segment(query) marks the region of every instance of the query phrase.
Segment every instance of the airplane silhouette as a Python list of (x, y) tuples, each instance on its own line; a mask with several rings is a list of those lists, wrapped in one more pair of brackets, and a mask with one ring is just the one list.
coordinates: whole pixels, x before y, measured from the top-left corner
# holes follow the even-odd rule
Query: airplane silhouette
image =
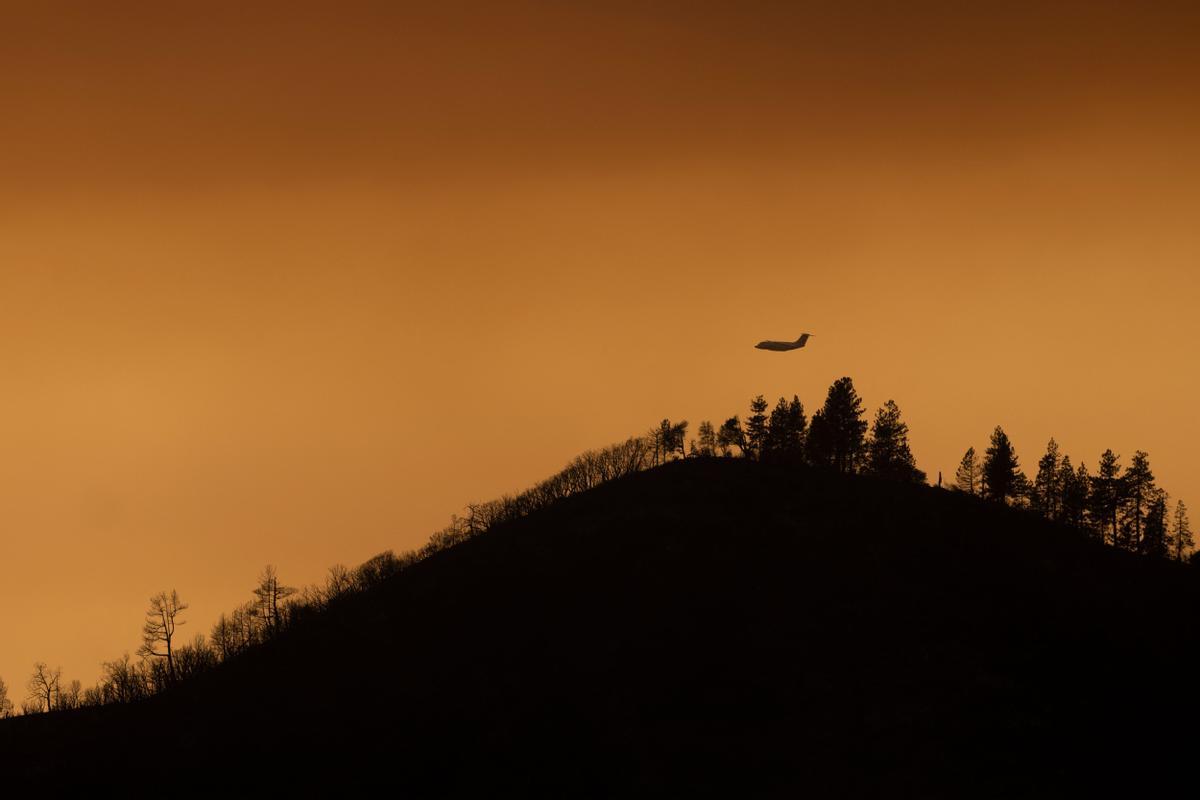
[(774, 351), (788, 351), (803, 348), (812, 334), (807, 333), (803, 333), (796, 341), (792, 342), (772, 341), (768, 340), (760, 342), (754, 346), (758, 349)]

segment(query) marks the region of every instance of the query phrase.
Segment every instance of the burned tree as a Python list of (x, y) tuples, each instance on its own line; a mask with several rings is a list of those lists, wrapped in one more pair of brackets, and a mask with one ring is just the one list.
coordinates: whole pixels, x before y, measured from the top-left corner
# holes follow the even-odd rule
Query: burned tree
[(138, 655), (149, 658), (165, 659), (166, 669), (169, 680), (174, 681), (176, 677), (173, 643), (176, 627), (185, 623), (177, 619), (178, 615), (189, 607), (178, 596), (174, 589), (169, 593), (162, 591), (150, 598), (150, 607), (146, 614), (146, 619), (143, 629), (143, 643), (138, 651)]
[(253, 590), (256, 597), (256, 614), (264, 631), (269, 635), (275, 634), (281, 626), (285, 600), (298, 591), (293, 587), (280, 585), (275, 568), (271, 565), (267, 565), (259, 577), (259, 585)]
[(31, 706), (39, 709), (43, 707), (47, 713), (53, 710), (60, 689), (61, 669), (50, 670), (44, 662), (36, 662), (34, 672), (27, 685)]

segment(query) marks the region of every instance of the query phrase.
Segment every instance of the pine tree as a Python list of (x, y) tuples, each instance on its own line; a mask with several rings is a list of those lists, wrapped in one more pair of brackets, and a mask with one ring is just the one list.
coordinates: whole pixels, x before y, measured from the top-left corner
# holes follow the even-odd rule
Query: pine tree
[(724, 421), (718, 433), (717, 443), (723, 456), (731, 455), (731, 448), (736, 446), (741, 455), (745, 457), (747, 450), (746, 437), (739, 417), (736, 415)]
[(981, 494), (981, 484), (980, 463), (975, 449), (971, 447), (965, 453), (956, 471), (955, 480), (955, 486), (958, 490), (973, 495)]
[(651, 430), (647, 436), (653, 447), (652, 456), (652, 466), (667, 462), (675, 455), (686, 457), (686, 441), (687, 421), (673, 423), (668, 419), (663, 419), (657, 427)]
[(1174, 559), (1181, 562), (1185, 560), (1185, 555), (1194, 547), (1193, 533), (1191, 529), (1186, 506), (1183, 501), (1178, 501), (1172, 516), (1172, 529), (1170, 537), (1171, 554)]
[(1139, 450), (1134, 455), (1124, 477), (1124, 500), (1121, 511), (1123, 536), (1123, 545), (1127, 550), (1144, 551), (1142, 540), (1150, 505), (1154, 502), (1156, 492), (1155, 479), (1150, 467), (1148, 454)]
[(1028, 509), (1032, 506), (1033, 485), (1023, 471), (1018, 470), (1015, 476), (1012, 493), (1012, 506), (1020, 508)]
[(791, 439), (790, 422), (787, 401), (782, 396), (771, 412), (763, 442), (762, 461), (779, 461), (783, 459), (789, 447)]
[(698, 427), (697, 440), (693, 442), (692, 449), (692, 453), (699, 456), (710, 457), (717, 455), (718, 442), (716, 433), (711, 422), (706, 420), (701, 422)]
[(1097, 523), (1101, 539), (1115, 546), (1119, 544), (1119, 521), (1118, 516), (1121, 505), (1122, 487), (1121, 469), (1118, 456), (1109, 448), (1102, 454), (1097, 474), (1092, 480), (1089, 505), (1092, 514)]
[(820, 413), (824, 427), (822, 448), (829, 448), (823, 457), (837, 472), (852, 473), (859, 468), (865, 449), (865, 438), (868, 424), (863, 417), (862, 403), (849, 376), (837, 380), (830, 388)]
[(1092, 480), (1085, 463), (1081, 463), (1076, 472), (1076, 481), (1073, 488), (1077, 495), (1077, 501), (1080, 507), (1074, 511), (1078, 515), (1079, 527), (1088, 531), (1090, 535), (1098, 537), (1103, 542), (1102, 527), (1089, 515), (1089, 509)]
[(807, 431), (807, 422), (804, 407), (797, 395), (794, 395), (788, 407), (788, 421), (790, 437), (787, 449), (789, 459), (798, 461), (802, 457)]
[(989, 447), (986, 451), (982, 471), (984, 496), (993, 501), (1005, 503), (1010, 500), (1019, 501), (1027, 481), (1019, 470), (1019, 462), (1013, 446), (1001, 427), (997, 426), (992, 434)]
[(1168, 522), (1167, 497), (1166, 493), (1154, 488), (1148, 501), (1140, 539), (1138, 540), (1140, 552), (1148, 556), (1164, 558), (1168, 557)]
[(751, 416), (747, 419), (746, 428), (746, 455), (755, 459), (761, 458), (768, 428), (768, 419), (766, 414), (768, 403), (761, 394), (751, 401)]
[(1068, 525), (1081, 530), (1087, 528), (1087, 511), (1088, 492), (1090, 483), (1085, 465), (1081, 464), (1077, 471), (1073, 466), (1069, 456), (1064, 456), (1060, 463), (1058, 473), (1059, 503), (1059, 519)]
[(905, 482), (925, 483), (925, 473), (916, 468), (908, 440), (908, 425), (901, 420), (901, 413), (894, 400), (889, 400), (877, 412), (872, 427), (866, 453), (866, 471), (875, 475)]
[(832, 440), (832, 432), (826, 421), (822, 409), (814, 413), (810, 422), (805, 445), (806, 456), (809, 463), (814, 466), (825, 467), (832, 467), (834, 446)]
[(1060, 519), (1062, 495), (1059, 447), (1052, 437), (1048, 444), (1046, 454), (1038, 461), (1038, 469), (1033, 486), (1031, 497), (1031, 505), (1035, 511), (1048, 519), (1055, 520)]

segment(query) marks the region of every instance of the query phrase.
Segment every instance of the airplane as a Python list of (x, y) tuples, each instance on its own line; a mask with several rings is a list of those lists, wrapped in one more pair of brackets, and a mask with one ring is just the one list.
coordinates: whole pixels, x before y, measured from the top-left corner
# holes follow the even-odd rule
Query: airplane
[(788, 351), (803, 348), (812, 334), (807, 333), (803, 333), (796, 341), (792, 342), (772, 341), (768, 340), (760, 342), (754, 346), (758, 349), (774, 351)]

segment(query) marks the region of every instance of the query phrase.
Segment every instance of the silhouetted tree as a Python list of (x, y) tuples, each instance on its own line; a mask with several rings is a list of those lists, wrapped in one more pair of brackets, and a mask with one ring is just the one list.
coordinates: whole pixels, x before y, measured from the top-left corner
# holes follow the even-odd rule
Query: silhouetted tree
[(802, 456), (807, 423), (804, 412), (803, 405), (795, 395), (790, 403), (781, 397), (771, 413), (763, 446), (763, 460), (797, 462)]
[(1010, 440), (999, 425), (994, 430), (985, 454), (982, 470), (984, 496), (993, 501), (1004, 503), (1020, 498), (1022, 489), (1023, 475), (1020, 471), (1018, 459)]
[(771, 412), (768, 420), (762, 448), (762, 460), (778, 460), (787, 447), (788, 429), (788, 421), (787, 402), (782, 396)]
[(1060, 511), (1062, 521), (1078, 529), (1083, 530), (1089, 528), (1087, 514), (1089, 489), (1091, 483), (1086, 466), (1081, 463), (1077, 470), (1073, 468), (1069, 456), (1064, 456), (1060, 464), (1059, 473), (1059, 486), (1061, 494)]
[(258, 643), (261, 639), (261, 620), (258, 619), (256, 602), (248, 601), (235, 608), (231, 613), (230, 617), (231, 629), (235, 637), (237, 652)]
[(956, 471), (955, 478), (955, 488), (969, 494), (976, 495), (981, 493), (981, 471), (978, 457), (974, 448), (970, 446), (964, 455)]
[(1099, 527), (1101, 540), (1105, 540), (1107, 531), (1107, 541), (1114, 546), (1119, 545), (1119, 521), (1118, 517), (1122, 502), (1123, 492), (1119, 456), (1109, 449), (1102, 454), (1099, 464), (1097, 475), (1093, 478), (1089, 500), (1090, 510)]
[(672, 425), (670, 431), (670, 436), (667, 442), (669, 453), (676, 454), (681, 458), (686, 457), (686, 441), (688, 422), (685, 420)]
[(257, 615), (266, 633), (271, 635), (278, 631), (281, 626), (281, 618), (283, 611), (283, 604), (287, 598), (295, 594), (297, 590), (293, 587), (280, 585), (275, 568), (271, 565), (267, 565), (259, 577), (258, 586), (252, 591), (257, 599)]
[(61, 669), (57, 668), (52, 670), (43, 662), (36, 662), (34, 672), (28, 682), (29, 699), (35, 707), (48, 713), (53, 710), (59, 690), (61, 678)]
[(1030, 508), (1033, 491), (1033, 485), (1023, 471), (1018, 470), (1014, 482), (1012, 500), (1012, 506), (1026, 509)]
[(718, 442), (716, 433), (711, 422), (706, 420), (701, 422), (698, 427), (697, 440), (693, 442), (692, 449), (692, 454), (697, 456), (710, 457), (717, 455)]
[(58, 699), (57, 708), (60, 710), (67, 710), (79, 708), (81, 704), (82, 696), (82, 684), (78, 679), (72, 681), (64, 686), (60, 686), (58, 693)]
[(173, 647), (173, 641), (176, 627), (185, 623), (177, 616), (189, 606), (183, 603), (174, 589), (169, 594), (164, 591), (152, 596), (143, 629), (143, 642), (138, 651), (139, 655), (150, 658), (163, 659), (166, 666), (167, 675), (172, 682), (176, 676)]
[(746, 436), (739, 417), (735, 415), (724, 422), (718, 433), (718, 445), (724, 455), (728, 456), (732, 447), (737, 447), (740, 454), (744, 456), (747, 452)]
[(826, 421), (822, 410), (817, 410), (813, 415), (809, 425), (808, 433), (805, 444), (806, 457), (809, 463), (815, 466), (826, 467), (832, 467), (834, 450), (833, 433)]
[(1186, 506), (1183, 501), (1178, 501), (1172, 516), (1172, 527), (1170, 540), (1172, 556), (1176, 561), (1184, 562), (1185, 556), (1194, 546), (1193, 533), (1191, 529)]
[(792, 438), (789, 444), (789, 451), (798, 459), (802, 457), (807, 433), (807, 420), (804, 407), (798, 396), (794, 395), (788, 406), (788, 422), (790, 434)]
[(1164, 558), (1168, 556), (1168, 522), (1167, 497), (1166, 493), (1158, 489), (1154, 489), (1148, 502), (1139, 543), (1139, 550), (1145, 555)]
[[(652, 433), (654, 448), (655, 464), (664, 463), (673, 455), (685, 456), (685, 445), (687, 422), (673, 423), (668, 419), (663, 419), (660, 424)], [(589, 463), (587, 459), (580, 457), (575, 460), (580, 466), (585, 466)], [(579, 490), (584, 490), (592, 485), (581, 487), (574, 487)]]
[(814, 414), (813, 423), (810, 429), (810, 439), (816, 438), (817, 443), (809, 449), (815, 463), (826, 464), (843, 473), (853, 473), (858, 469), (864, 453), (866, 432), (868, 424), (863, 417), (862, 403), (849, 376), (838, 379), (830, 388), (824, 404), (819, 413), (822, 421), (818, 432), (817, 414)]
[(399, 573), (402, 567), (401, 561), (394, 554), (391, 550), (387, 550), (365, 561), (354, 570), (354, 579), (358, 590), (366, 590), (382, 583), (389, 578)]
[(206, 641), (202, 634), (198, 634), (191, 642), (183, 645), (177, 649), (175, 659), (178, 679), (186, 680), (202, 673), (212, 668), (218, 661), (216, 652)]
[(102, 694), (106, 703), (129, 703), (147, 696), (149, 692), (149, 682), (148, 677), (138, 664), (132, 662), (127, 651), (120, 659), (102, 663)]
[(1048, 519), (1057, 520), (1061, 517), (1062, 493), (1062, 476), (1060, 470), (1060, 452), (1057, 442), (1052, 437), (1048, 443), (1046, 452), (1040, 460), (1030, 496), (1031, 509)]
[(88, 687), (83, 690), (80, 702), (81, 707), (94, 707), (103, 705), (107, 702), (104, 692), (104, 688), (103, 684), (97, 684), (96, 686)]
[(746, 455), (754, 459), (761, 459), (768, 429), (768, 419), (766, 414), (768, 403), (761, 394), (751, 401), (751, 415), (747, 418), (746, 429)]
[(1144, 551), (1142, 540), (1150, 505), (1156, 494), (1155, 479), (1150, 467), (1148, 454), (1139, 450), (1134, 455), (1123, 479), (1123, 502), (1121, 512), (1122, 545), (1129, 550)]
[(908, 425), (902, 421), (900, 410), (894, 400), (889, 400), (877, 411), (867, 445), (866, 468), (869, 473), (882, 477), (905, 482), (925, 483), (926, 474), (917, 468), (908, 441)]
[(325, 594), (327, 601), (351, 591), (353, 587), (353, 579), (346, 567), (340, 564), (336, 564), (328, 569), (326, 581)]
[(240, 648), (240, 639), (236, 627), (230, 618), (225, 614), (221, 613), (211, 629), (210, 638), (216, 658), (221, 661), (226, 660), (235, 654)]
[(0, 719), (11, 717), (13, 713), (14, 707), (12, 702), (8, 695), (8, 690), (6, 685), (2, 679), (0, 679)]

